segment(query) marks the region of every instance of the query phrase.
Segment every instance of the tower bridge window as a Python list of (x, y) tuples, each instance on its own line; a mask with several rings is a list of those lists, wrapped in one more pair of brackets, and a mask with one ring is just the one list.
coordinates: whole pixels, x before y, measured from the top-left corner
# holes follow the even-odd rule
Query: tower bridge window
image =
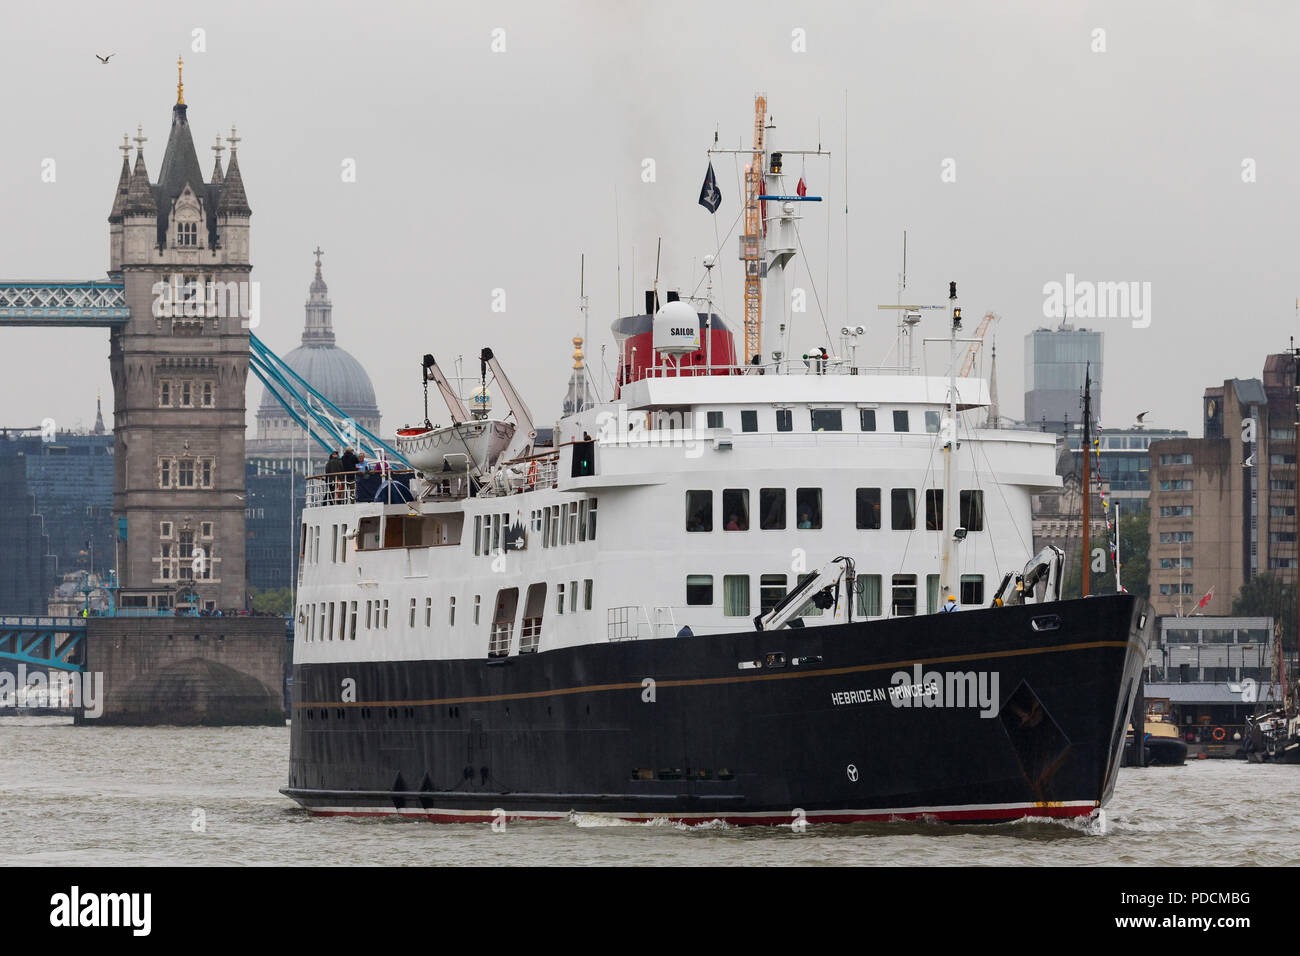
[(881, 526), (881, 488), (857, 488), (856, 493), (856, 528), (863, 530), (878, 530)]
[(815, 409), (810, 410), (811, 426), (812, 431), (842, 431), (842, 422), (841, 409)]
[(822, 525), (822, 488), (797, 488), (796, 493), (796, 509), (798, 516), (798, 529), (820, 529)]
[(943, 489), (926, 489), (925, 493), (926, 521), (926, 531), (943, 531)]
[(725, 575), (723, 579), (723, 616), (748, 616), (750, 612), (750, 600), (749, 593), (750, 579), (748, 575)]
[(915, 530), (916, 514), (915, 489), (891, 489), (891, 530)]
[(982, 605), (984, 601), (984, 575), (970, 574), (962, 574), (960, 581), (960, 603), (964, 605)]
[(159, 405), (166, 408), (172, 404), (172, 393), (171, 382), (167, 380), (160, 381), (159, 392)]
[(932, 410), (928, 410), (924, 412), (925, 420), (926, 433), (938, 433), (940, 430), (940, 412)]
[(713, 576), (705, 574), (687, 575), (686, 584), (686, 605), (691, 606), (711, 606), (713, 602)]
[(722, 510), (726, 520), (724, 529), (728, 531), (748, 531), (750, 526), (749, 515), (749, 489), (724, 489), (722, 493)]
[(860, 430), (866, 432), (873, 432), (877, 430), (876, 419), (876, 410), (864, 408), (859, 410), (860, 414)]
[(177, 469), (178, 477), (178, 487), (189, 488), (194, 487), (195, 481), (195, 463), (193, 459), (183, 459), (179, 460)]
[(917, 607), (917, 576), (913, 574), (897, 574), (892, 576), (892, 594), (891, 599), (892, 615), (897, 616), (915, 616)]
[(204, 381), (202, 384), (202, 403), (203, 407), (212, 407), (214, 403), (214, 390), (212, 381)]
[(787, 595), (787, 577), (785, 573), (779, 574), (764, 574), (760, 576), (760, 614), (766, 614), (770, 611)]
[(686, 495), (686, 531), (691, 532), (709, 532), (713, 530), (713, 503), (711, 490), (687, 490)]
[(741, 420), (742, 432), (755, 432), (758, 430), (757, 419), (757, 410), (741, 410)]
[(202, 458), (198, 460), (198, 472), (199, 486), (203, 488), (212, 488), (212, 482), (213, 458)]
[(788, 432), (792, 431), (792, 409), (776, 409), (775, 415), (776, 419), (776, 427), (778, 432)]
[(171, 487), (172, 481), (171, 459), (161, 459), (159, 465), (159, 487), (164, 488)]
[(964, 490), (959, 493), (960, 526), (971, 532), (984, 530), (983, 490)]
[(177, 242), (178, 246), (187, 247), (194, 247), (198, 245), (198, 226), (197, 222), (179, 222), (177, 225)]
[(724, 427), (723, 422), (723, 411), (709, 411), (706, 413), (707, 427), (711, 429)]
[(761, 488), (760, 493), (760, 526), (762, 530), (785, 530), (787, 521), (786, 516), (786, 488)]
[(192, 385), (190, 381), (186, 380), (181, 383), (180, 388), (181, 407), (192, 407), (193, 402)]

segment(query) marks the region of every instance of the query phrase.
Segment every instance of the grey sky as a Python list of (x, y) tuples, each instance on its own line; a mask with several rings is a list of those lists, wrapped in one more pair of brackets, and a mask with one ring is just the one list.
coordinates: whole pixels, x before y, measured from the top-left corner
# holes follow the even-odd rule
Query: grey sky
[[(1284, 349), (1296, 326), (1294, 203), (1300, 179), (1296, 6), (1282, 3), (1085, 3), (1062, 10), (1031, 3), (318, 3), (306, 6), (229, 2), (189, 11), (174, 3), (7, 5), (0, 17), (6, 146), (0, 154), (0, 278), (102, 278), (121, 135), (143, 123), (149, 172), (156, 177), (175, 99), (175, 57), (184, 55), (188, 114), (205, 171), (214, 134), (239, 125), (241, 167), (251, 207), (253, 276), (262, 286), (262, 338), (283, 354), (298, 344), (315, 244), (322, 245), (338, 339), (371, 373), (387, 430), (420, 416), (419, 355), (431, 350), (443, 365), (491, 344), (543, 423), (559, 412), (577, 331), (578, 255), (586, 252), (594, 364), (614, 319), (652, 279), (655, 239), (664, 237), (661, 287), (689, 289), (714, 241), (714, 218), (695, 204), (715, 127), (726, 145), (749, 144), (755, 90), (765, 91), (783, 145), (825, 145), (833, 159), (807, 161), (810, 191), (828, 196), (802, 223), (807, 260), (832, 327), (862, 323), (871, 330), (859, 360), (879, 359), (893, 343), (893, 318), (874, 307), (895, 299), (903, 229), (909, 232), (909, 298), (941, 303), (955, 278), (968, 317), (999, 312), (999, 384), (1005, 414), (1022, 412), (1024, 333), (1045, 323), (1043, 283), (1066, 279), (1151, 282), (1151, 327), (1115, 318), (1078, 323), (1105, 330), (1105, 425), (1122, 426), (1149, 408), (1148, 423), (1200, 430), (1200, 391), (1227, 377), (1260, 375), (1265, 353)], [(0, 379), (0, 424), (91, 423), (96, 389), (112, 409), (105, 331), (2, 329), (7, 371)], [(721, 248), (726, 314), (739, 326), (741, 281), (734, 234)], [(715, 223), (724, 237), (740, 209), (736, 163), (714, 161), (724, 199)], [(828, 345), (812, 294), (791, 346)], [(845, 283), (844, 92), (849, 91), (849, 276)], [(56, 159), (57, 182), (41, 182), (43, 158)], [(357, 182), (341, 182), (343, 159), (356, 159)], [(490, 52), (494, 27), (505, 28), (506, 52)], [(490, 311), (495, 288), (507, 290), (505, 314)], [(656, 183), (640, 181), (645, 157), (656, 160)], [(956, 160), (956, 183), (940, 181), (945, 158)], [(1257, 162), (1257, 182), (1242, 183), (1242, 161)], [(794, 29), (806, 30), (806, 53), (791, 51)], [(192, 52), (193, 29), (206, 30), (206, 52)], [(1104, 29), (1106, 52), (1092, 53), (1094, 29)], [(623, 305), (614, 300), (621, 257)], [(92, 54), (117, 53), (105, 67)]]

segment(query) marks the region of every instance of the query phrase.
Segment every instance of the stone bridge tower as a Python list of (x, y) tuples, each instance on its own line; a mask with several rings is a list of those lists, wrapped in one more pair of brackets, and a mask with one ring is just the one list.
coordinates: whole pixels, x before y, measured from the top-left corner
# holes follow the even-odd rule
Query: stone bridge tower
[(157, 181), (151, 184), (143, 155), (144, 136), (138, 131), (133, 169), (124, 135), (122, 170), (110, 217), (110, 276), (123, 282), (131, 321), (110, 333), (110, 362), (114, 393), (115, 477), (114, 510), (118, 518), (117, 567), (122, 585), (121, 607), (175, 604), (226, 609), (245, 606), (245, 388), (249, 365), (249, 325), (256, 325), (257, 293), (250, 279), (249, 244), (250, 210), (239, 169), (235, 128), (228, 137), (229, 163), (223, 172), (221, 135), (217, 135), (212, 176), (205, 182), (191, 134), (178, 62), (177, 99)]

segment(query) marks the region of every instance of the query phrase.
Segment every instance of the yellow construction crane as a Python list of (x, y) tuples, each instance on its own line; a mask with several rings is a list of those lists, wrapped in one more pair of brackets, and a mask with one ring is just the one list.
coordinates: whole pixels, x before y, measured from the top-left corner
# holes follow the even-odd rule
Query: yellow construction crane
[(762, 293), (763, 227), (760, 197), (763, 193), (766, 157), (764, 139), (766, 108), (766, 97), (757, 93), (755, 100), (754, 144), (752, 161), (745, 173), (745, 226), (741, 241), (741, 256), (745, 269), (745, 363), (749, 364), (755, 355), (762, 355)]
[(966, 377), (971, 374), (979, 350), (986, 333), (991, 326), (999, 317), (990, 311), (983, 318), (975, 333), (975, 338), (979, 340), (971, 343), (959, 373), (959, 377)]

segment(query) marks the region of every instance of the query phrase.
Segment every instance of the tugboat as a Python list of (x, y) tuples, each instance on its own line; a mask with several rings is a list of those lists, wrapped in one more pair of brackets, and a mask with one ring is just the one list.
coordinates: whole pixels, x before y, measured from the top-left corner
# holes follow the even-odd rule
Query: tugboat
[[(369, 500), (323, 475), (309, 479), (301, 536), (288, 796), (315, 815), (396, 815), (446, 822), (568, 818), (575, 812), (625, 819), (768, 824), (906, 820), (973, 822), (1096, 816), (1111, 795), (1154, 618), (1146, 601), (1127, 593), (1061, 601), (1061, 552), (1029, 553), (1030, 495), (1059, 485), (1051, 434), (980, 427), (991, 401), (986, 381), (956, 375), (965, 348), (955, 282), (949, 287), (948, 376), (925, 376), (912, 366), (870, 370), (822, 345), (806, 360), (761, 350), (762, 325), (746, 319), (746, 353), (737, 356), (732, 330), (710, 301), (648, 292), (646, 313), (614, 322), (618, 361), (612, 396), (588, 401), (556, 422), (552, 447), (532, 448), (530, 415), (490, 349), (483, 360), (516, 425), (507, 448), (446, 479), (446, 460), (398, 470), (412, 501)], [(755, 198), (771, 201), (766, 280), (779, 288), (794, 256), (794, 190), (784, 189), (779, 154), (758, 148)], [(455, 425), (461, 399), (449, 386), (444, 396)]]
[[(1183, 740), (1179, 730), (1170, 717), (1169, 700), (1165, 698), (1148, 698), (1142, 740), (1144, 753), (1142, 766), (1181, 766), (1185, 764), (1188, 753), (1188, 746)], [(1132, 747), (1134, 730), (1131, 723), (1126, 734), (1126, 747)]]

